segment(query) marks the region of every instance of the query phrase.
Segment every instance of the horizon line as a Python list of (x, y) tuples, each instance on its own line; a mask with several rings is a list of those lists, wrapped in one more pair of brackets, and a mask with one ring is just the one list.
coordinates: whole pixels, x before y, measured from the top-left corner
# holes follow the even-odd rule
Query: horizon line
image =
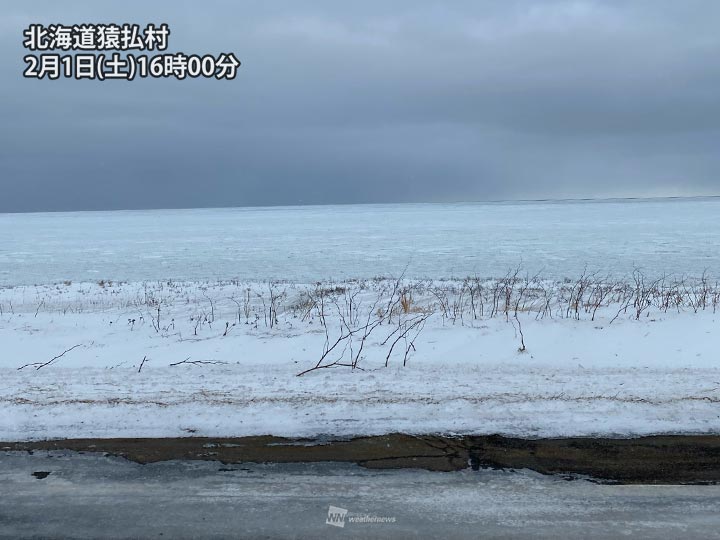
[(255, 209), (315, 207), (332, 206), (369, 206), (392, 205), (430, 205), (453, 204), (476, 204), (531, 203), (593, 202), (632, 201), (648, 201), (710, 199), (720, 199), (720, 194), (712, 195), (655, 196), (600, 197), (539, 198), (535, 199), (500, 199), (478, 200), (426, 201), (416, 201), (360, 202), (318, 203), (276, 204), (228, 206), (187, 206), (165, 207), (133, 208), (58, 210), (37, 210), (0, 212), (0, 215), (23, 214), (78, 213), (109, 212), (157, 211), (174, 210)]

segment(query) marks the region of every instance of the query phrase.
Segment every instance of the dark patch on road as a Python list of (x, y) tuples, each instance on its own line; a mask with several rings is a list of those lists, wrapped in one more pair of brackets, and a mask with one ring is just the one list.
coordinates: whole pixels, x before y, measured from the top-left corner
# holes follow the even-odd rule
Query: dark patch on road
[(349, 462), (373, 469), (417, 468), (435, 471), (453, 471), (467, 468), (530, 469), (544, 474), (585, 476), (616, 483), (668, 484), (720, 484), (720, 435), (675, 435), (643, 437), (630, 439), (575, 438), (534, 440), (510, 438), (495, 435), (454, 437), (434, 435), (415, 436), (403, 434), (390, 434), (381, 436), (361, 437), (351, 439), (323, 440), (321, 445), (311, 439), (293, 439), (269, 436), (230, 438), (207, 438), (203, 437), (126, 439), (77, 439), (13, 443), (0, 443), (0, 450), (67, 450), (79, 452), (96, 452), (119, 456), (140, 463), (148, 463), (171, 460), (216, 460), (226, 464), (247, 462), (264, 463)]
[(44, 479), (48, 477), (51, 473), (52, 472), (44, 471), (37, 471), (32, 473), (32, 477), (33, 476), (38, 479)]

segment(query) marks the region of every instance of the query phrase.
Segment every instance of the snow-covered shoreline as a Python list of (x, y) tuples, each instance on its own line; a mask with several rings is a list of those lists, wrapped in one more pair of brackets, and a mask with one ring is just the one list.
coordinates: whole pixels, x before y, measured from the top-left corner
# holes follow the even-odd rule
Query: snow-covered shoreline
[[(73, 283), (0, 289), (0, 403), (0, 441), (90, 437), (233, 436), (265, 434), (292, 436), (381, 434), (390, 432), (503, 434), (530, 437), (575, 436), (628, 436), (658, 433), (720, 433), (717, 285), (708, 279), (642, 282), (642, 288), (589, 278), (578, 301), (578, 280), (554, 283), (508, 276), (497, 280), (419, 282), (384, 280), (308, 285), (227, 282)], [(340, 365), (296, 376), (316, 364), (345, 329), (360, 329), (379, 320), (374, 333), (359, 332), (328, 355), (324, 364), (344, 364), (361, 349), (356, 369)], [(388, 358), (388, 335), (426, 314), (421, 332), (407, 336)], [(396, 301), (381, 318), (388, 296)], [(639, 316), (632, 295), (641, 301)], [(526, 350), (521, 352), (521, 331)]]

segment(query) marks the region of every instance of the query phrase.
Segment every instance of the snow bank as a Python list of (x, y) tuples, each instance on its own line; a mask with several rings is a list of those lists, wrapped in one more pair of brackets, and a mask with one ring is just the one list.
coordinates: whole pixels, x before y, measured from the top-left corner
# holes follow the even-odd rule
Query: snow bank
[[(393, 283), (379, 281), (308, 286), (234, 283), (124, 283), (67, 284), (0, 289), (0, 440), (94, 437), (231, 436), (266, 434), (291, 436), (380, 434), (399, 431), (413, 433), (499, 433), (527, 437), (602, 435), (617, 436), (720, 431), (720, 367), (718, 363), (718, 318), (709, 300), (702, 310), (683, 305), (664, 310), (659, 300), (650, 302), (637, 317), (631, 303), (623, 310), (622, 298), (608, 294), (595, 311), (588, 291), (576, 318), (563, 302), (572, 301), (567, 292), (554, 294), (550, 310), (544, 309), (538, 289), (516, 305), (521, 283), (513, 286), (508, 314), (501, 307), (490, 317), (493, 282), (481, 282), (486, 295), (482, 313), (465, 298), (459, 315), (450, 309), (462, 293), (463, 284), (430, 282), (403, 289), (406, 306), (365, 340), (356, 369), (338, 366), (296, 375), (316, 365), (325, 350), (342, 332), (341, 313), (347, 309), (347, 296), (354, 294), (357, 324), (379, 309), (374, 300), (391, 290)], [(405, 359), (404, 350), (394, 351), (385, 367), (388, 344), (381, 345), (394, 326), (420, 313), (430, 315)], [(314, 291), (323, 290), (326, 324), (322, 324)], [(358, 352), (359, 340), (338, 350), (346, 359)], [(447, 290), (447, 310), (434, 287)], [(527, 350), (519, 352), (521, 328)]]

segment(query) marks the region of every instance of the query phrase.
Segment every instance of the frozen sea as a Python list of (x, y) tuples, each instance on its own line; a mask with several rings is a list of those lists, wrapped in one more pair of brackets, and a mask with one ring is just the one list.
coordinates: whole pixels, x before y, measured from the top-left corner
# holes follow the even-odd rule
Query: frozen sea
[(277, 279), (308, 283), (320, 280), (404, 275), (419, 278), (443, 278), (472, 276), (499, 277), (520, 263), (526, 271), (554, 278), (575, 277), (585, 269), (623, 276), (638, 267), (649, 273), (720, 275), (720, 198), (695, 199), (668, 199), (501, 203), (403, 204), (54, 213), (0, 214), (0, 285), (37, 284), (62, 281), (239, 279), (253, 281)]

